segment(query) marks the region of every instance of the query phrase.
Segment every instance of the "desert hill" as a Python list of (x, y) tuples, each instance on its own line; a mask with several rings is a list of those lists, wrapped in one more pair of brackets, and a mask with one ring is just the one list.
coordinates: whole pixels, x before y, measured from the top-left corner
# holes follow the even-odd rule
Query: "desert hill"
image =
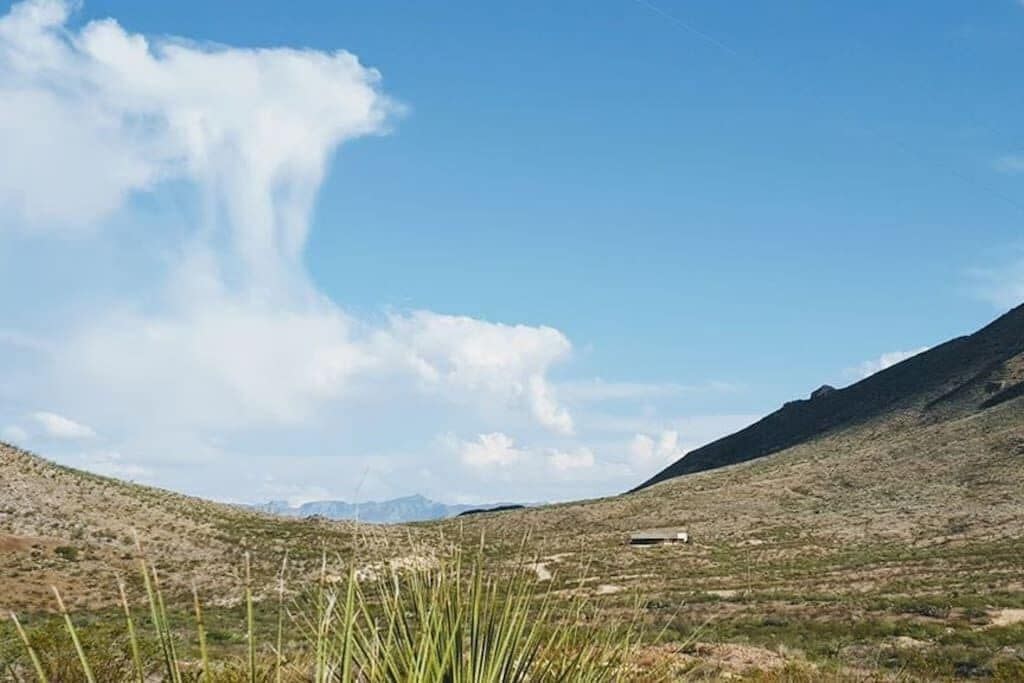
[(377, 557), (389, 538), (408, 535), (397, 528), (310, 520), (288, 519), (124, 482), (57, 465), (24, 451), (0, 442), (0, 612), (52, 608), (51, 584), (58, 586), (74, 606), (87, 607), (110, 605), (116, 597), (116, 577), (125, 577), (130, 583), (136, 578), (134, 533), (141, 539), (146, 556), (160, 569), (169, 592), (187, 592), (193, 580), (217, 599), (237, 595), (242, 554), (251, 551), (256, 575), (268, 580), (274, 575), (286, 549), (297, 574), (317, 572), (324, 547), (339, 555)]
[[(440, 548), (437, 538), (482, 549), (495, 567), (529, 565), (561, 595), (587, 595), (613, 614), (632, 614), (639, 604), (642, 620), (673, 642), (699, 641), (755, 650), (764, 666), (777, 667), (793, 661), (855, 680), (874, 680), (878, 671), (920, 680), (993, 675), (1024, 660), (1024, 497), (1024, 361), (1024, 309), (1018, 308), (972, 336), (956, 339), (852, 386), (790, 405), (751, 428), (690, 454), (681, 463), (705, 463), (697, 472), (647, 485), (630, 495), (470, 516), (410, 526), (372, 526), (281, 518), (77, 472), (4, 445), (0, 453), (0, 608), (32, 611), (51, 606), (46, 585), (56, 583), (80, 608), (111, 605), (115, 574), (131, 575), (131, 528), (136, 527), (170, 586), (183, 591), (193, 579), (214, 600), (237, 596), (239, 558), (244, 550), (253, 551), (261, 584), (269, 589), (281, 555), (287, 547), (298, 572), (315, 573), (323, 549), (361, 564), (414, 557), (417, 542)], [(636, 548), (624, 543), (630, 531), (661, 526), (685, 526), (692, 536), (690, 544)]]
[[(784, 651), (831, 668), (812, 675), (768, 680), (891, 680), (927, 680), (946, 680), (966, 676), (1016, 681), (1024, 654), (1024, 496), (1024, 396), (934, 422), (901, 411), (821, 436), (764, 457), (667, 480), (617, 498), (483, 516), (466, 522), (466, 531), (506, 542), (499, 555), (514, 551), (508, 542), (530, 529), (530, 550), (555, 580), (584, 576), (588, 579), (566, 590), (582, 590), (626, 613), (640, 599), (645, 617), (682, 641), (698, 632), (700, 641), (758, 647), (763, 662)], [(629, 531), (665, 526), (688, 528), (692, 541), (687, 545), (634, 548), (623, 545)]]
[[(781, 647), (838, 668), (806, 679), (887, 680), (878, 669), (897, 680), (945, 680), (965, 676), (1017, 681), (1024, 650), (1024, 587), (1021, 565), (1024, 547), (1024, 308), (1018, 308), (972, 336), (956, 339), (846, 389), (820, 392), (813, 400), (795, 402), (748, 429), (690, 454), (634, 493), (608, 499), (484, 516), (467, 522), (466, 530), (506, 540), (530, 528), (530, 544), (544, 570), (558, 577), (590, 576), (578, 589), (625, 608), (639, 596), (649, 619), (684, 638), (698, 631), (702, 640), (760, 646), (763, 660)], [(623, 546), (629, 531), (665, 526), (689, 529), (691, 544), (638, 549)]]
[(910, 426), (923, 427), (979, 413), (1024, 394), (1024, 306), (1019, 306), (973, 335), (957, 338), (904, 361), (843, 389), (824, 387), (805, 400), (793, 401), (749, 427), (689, 453), (634, 489), (639, 490), (670, 478), (759, 458), (825, 435), (877, 421), (891, 424), (896, 414)]

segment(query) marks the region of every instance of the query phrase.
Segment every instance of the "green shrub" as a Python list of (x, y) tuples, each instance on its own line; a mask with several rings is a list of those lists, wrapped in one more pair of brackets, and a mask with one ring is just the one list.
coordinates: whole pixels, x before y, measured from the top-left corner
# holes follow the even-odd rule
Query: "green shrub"
[(79, 552), (78, 549), (72, 546), (58, 546), (54, 551), (56, 555), (68, 561), (77, 561)]

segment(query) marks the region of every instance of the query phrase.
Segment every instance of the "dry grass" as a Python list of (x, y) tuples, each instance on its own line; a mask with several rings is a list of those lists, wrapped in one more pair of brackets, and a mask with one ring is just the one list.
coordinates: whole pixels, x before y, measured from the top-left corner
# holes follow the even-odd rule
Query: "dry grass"
[[(497, 540), (489, 549), (500, 558), (510, 547), (502, 542), (519, 529), (531, 529), (531, 547), (557, 576), (575, 576), (585, 569), (595, 579), (585, 587), (594, 596), (604, 583), (622, 587), (620, 605), (638, 596), (647, 607), (649, 622), (681, 637), (708, 620), (702, 638), (709, 644), (725, 642), (780, 652), (788, 665), (829, 667), (834, 676), (879, 675), (932, 678), (963, 674), (1024, 679), (1024, 624), (998, 622), (1003, 610), (1024, 608), (1024, 497), (1024, 403), (1018, 400), (954, 421), (922, 427), (903, 414), (811, 442), (753, 462), (676, 479), (624, 497), (483, 516), (464, 522), (471, 534), (482, 532)], [(658, 526), (688, 527), (694, 541), (688, 545), (629, 547), (623, 543), (630, 530)], [(926, 645), (907, 649), (902, 638), (916, 638)]]
[(18, 646), (0, 646), (0, 675), (43, 683), (80, 680), (90, 683), (144, 682), (149, 681), (224, 683), (265, 681), (331, 683), (504, 683), (665, 681), (667, 669), (657, 660), (639, 664), (634, 656), (639, 636), (632, 624), (595, 620), (597, 606), (581, 599), (566, 604), (524, 567), (511, 571), (486, 571), (479, 557), (468, 563), (457, 550), (428, 566), (393, 565), (372, 577), (361, 577), (357, 561), (346, 562), (340, 580), (331, 580), (325, 555), (317, 580), (289, 583), (287, 559), (282, 562), (275, 605), (263, 605), (263, 613), (276, 613), (270, 639), (257, 625), (248, 554), (243, 564), (244, 627), (237, 632), (245, 638), (242, 652), (209, 652), (208, 621), (196, 591), (191, 633), (176, 625), (163, 594), (156, 569), (140, 555), (138, 565), (145, 588), (145, 609), (134, 609), (121, 586), (124, 627), (119, 633), (108, 621), (77, 624), (56, 588), (53, 593), (60, 617), (33, 620), (26, 628), (15, 614), (10, 615)]
[(335, 554), (358, 555), (371, 562), (394, 556), (417, 530), (378, 526), (278, 518), (148, 487), (139, 486), (62, 467), (0, 443), (0, 612), (53, 609), (49, 585), (57, 586), (75, 609), (96, 609), (116, 604), (115, 578), (134, 575), (134, 532), (146, 540), (146, 553), (166, 571), (164, 578), (167, 595), (177, 597), (190, 595), (193, 577), (220, 602), (237, 600), (239, 558), (244, 551), (252, 551), (258, 592), (271, 590), (277, 568), (275, 559), (289, 551), (296, 574), (314, 576), (325, 547)]

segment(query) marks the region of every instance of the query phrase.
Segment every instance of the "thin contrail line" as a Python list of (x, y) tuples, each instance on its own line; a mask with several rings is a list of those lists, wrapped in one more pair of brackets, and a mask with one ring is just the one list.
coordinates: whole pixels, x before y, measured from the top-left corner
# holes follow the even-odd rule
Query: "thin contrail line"
[(955, 167), (930, 160), (921, 153), (912, 149), (898, 140), (893, 140), (892, 145), (907, 155), (939, 171), (943, 171), (967, 184), (972, 185), (974, 189), (983, 191), (1024, 213), (1024, 204), (991, 185), (975, 177), (960, 171)]
[(698, 37), (735, 57), (740, 57), (739, 53), (719, 40), (677, 17), (646, 0), (634, 0), (636, 2), (688, 32)]

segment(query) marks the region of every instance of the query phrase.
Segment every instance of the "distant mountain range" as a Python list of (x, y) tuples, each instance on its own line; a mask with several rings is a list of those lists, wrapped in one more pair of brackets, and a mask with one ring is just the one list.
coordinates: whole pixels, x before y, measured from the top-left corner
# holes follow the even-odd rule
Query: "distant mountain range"
[(505, 508), (514, 507), (508, 503), (497, 503), (486, 505), (445, 504), (427, 498), (421, 495), (412, 495), (383, 501), (373, 501), (358, 503), (334, 500), (316, 501), (308, 502), (298, 506), (292, 506), (284, 501), (275, 501), (249, 506), (253, 509), (277, 515), (293, 517), (309, 517), (315, 515), (334, 520), (356, 520), (375, 523), (399, 523), (434, 520), (452, 517), (470, 511), (484, 511), (499, 507)]

